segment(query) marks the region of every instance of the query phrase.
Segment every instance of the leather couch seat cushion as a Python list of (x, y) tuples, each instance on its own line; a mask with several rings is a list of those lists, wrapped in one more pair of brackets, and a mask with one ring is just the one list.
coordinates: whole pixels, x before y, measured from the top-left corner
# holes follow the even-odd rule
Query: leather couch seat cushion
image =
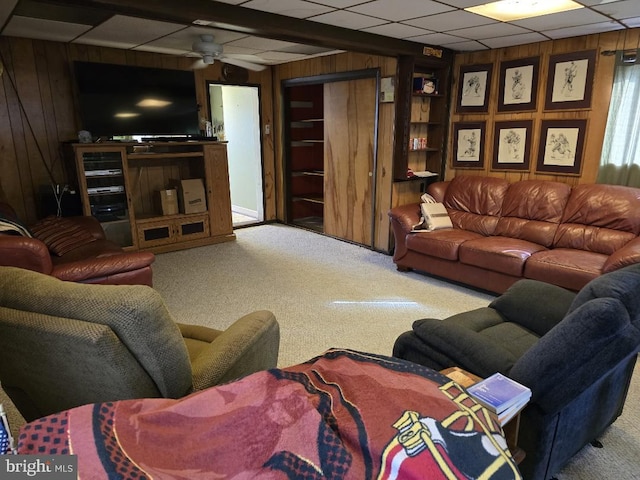
[(563, 248), (555, 248), (555, 249), (537, 252), (528, 259), (524, 271), (524, 277), (542, 281), (552, 281), (556, 285), (576, 291), (591, 280), (599, 276), (608, 257), (604, 254), (593, 252)]
[(440, 258), (453, 261), (457, 261), (459, 256), (458, 252), (461, 245), (471, 240), (483, 238), (480, 234), (471, 231), (456, 229), (443, 229), (430, 232), (421, 232), (408, 235), (406, 242), (407, 248), (421, 253)]
[(459, 247), (459, 258), (461, 263), (467, 264), (510, 275), (519, 277), (523, 275), (524, 265), (532, 254), (546, 249), (542, 246), (528, 241), (505, 237), (493, 236), (469, 240)]

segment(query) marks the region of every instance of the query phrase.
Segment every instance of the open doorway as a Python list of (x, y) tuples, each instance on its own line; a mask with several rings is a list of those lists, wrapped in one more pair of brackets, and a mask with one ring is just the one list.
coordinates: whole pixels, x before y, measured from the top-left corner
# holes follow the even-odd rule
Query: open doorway
[(259, 105), (259, 89), (255, 86), (243, 86), (209, 83), (209, 105), (213, 134), (221, 141), (228, 141), (227, 148), (229, 167), (229, 177), (234, 228), (264, 222), (263, 174), (262, 169)]

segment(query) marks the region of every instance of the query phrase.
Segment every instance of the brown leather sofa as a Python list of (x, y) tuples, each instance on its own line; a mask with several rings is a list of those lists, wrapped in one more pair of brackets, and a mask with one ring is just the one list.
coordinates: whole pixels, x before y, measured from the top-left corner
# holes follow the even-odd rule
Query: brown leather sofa
[(411, 233), (412, 227), (420, 222), (419, 203), (394, 207), (389, 213), (395, 240), (394, 261), (400, 271), (416, 270), (500, 294), (520, 278), (539, 280), (577, 291), (597, 276), (640, 261), (640, 189), (620, 186), (585, 184), (574, 186), (555, 181), (527, 180), (510, 183), (506, 179), (478, 176), (457, 176), (450, 181), (432, 183), (426, 191), (446, 206), (454, 228), (426, 232)]
[(0, 266), (13, 266), (47, 274), (66, 281), (119, 285), (127, 284), (132, 285), (138, 284), (152, 286), (152, 264), (156, 258), (151, 252), (125, 252), (121, 247), (106, 239), (105, 234), (100, 224), (95, 218), (86, 216), (70, 217), (48, 217), (26, 228), (26, 234), (20, 234), (24, 229), (15, 212), (9, 204), (0, 202), (0, 218), (5, 226), (14, 223), (19, 227), (15, 230), (0, 231)]

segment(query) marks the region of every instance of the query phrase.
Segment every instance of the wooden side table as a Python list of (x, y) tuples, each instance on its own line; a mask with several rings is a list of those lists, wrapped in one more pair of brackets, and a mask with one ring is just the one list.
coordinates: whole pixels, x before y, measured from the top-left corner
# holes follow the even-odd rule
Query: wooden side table
[[(503, 426), (502, 424), (503, 431), (509, 448), (516, 464), (522, 463), (526, 455), (525, 451), (517, 445), (518, 440), (520, 417), (520, 412), (519, 412)], [(456, 382), (456, 383), (465, 389), (483, 379), (482, 378), (458, 367), (450, 367), (439, 372)]]

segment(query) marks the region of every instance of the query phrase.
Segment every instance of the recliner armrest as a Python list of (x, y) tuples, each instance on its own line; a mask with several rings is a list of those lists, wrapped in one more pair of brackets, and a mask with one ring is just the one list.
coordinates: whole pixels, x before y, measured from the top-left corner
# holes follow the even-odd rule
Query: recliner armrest
[[(193, 390), (199, 390), (235, 379), (259, 371), (277, 367), (280, 338), (279, 326), (273, 313), (264, 310), (250, 313), (237, 320), (205, 348), (201, 352), (192, 362), (193, 380)], [(187, 334), (187, 329), (182, 332)]]

